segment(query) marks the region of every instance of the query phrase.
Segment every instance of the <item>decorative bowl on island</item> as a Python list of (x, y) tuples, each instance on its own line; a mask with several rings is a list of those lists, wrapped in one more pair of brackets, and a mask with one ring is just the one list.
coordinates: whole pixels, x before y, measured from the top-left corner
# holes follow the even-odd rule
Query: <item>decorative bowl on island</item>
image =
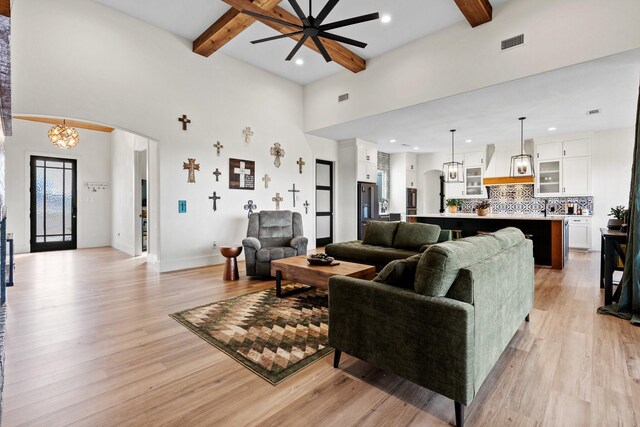
[(318, 254), (314, 254), (310, 255), (307, 257), (307, 261), (312, 265), (317, 265), (326, 266), (331, 264), (334, 260), (334, 258), (329, 256), (324, 253), (320, 253)]

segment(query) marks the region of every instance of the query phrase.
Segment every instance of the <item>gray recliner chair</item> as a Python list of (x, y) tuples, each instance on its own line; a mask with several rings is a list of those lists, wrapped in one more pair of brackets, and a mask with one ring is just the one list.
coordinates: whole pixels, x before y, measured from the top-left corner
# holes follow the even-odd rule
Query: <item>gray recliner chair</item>
[(308, 240), (304, 235), (301, 213), (284, 210), (282, 211), (260, 211), (250, 215), (246, 238), (242, 242), (245, 253), (246, 276), (270, 276), (270, 265), (272, 260), (301, 255), (306, 255)]

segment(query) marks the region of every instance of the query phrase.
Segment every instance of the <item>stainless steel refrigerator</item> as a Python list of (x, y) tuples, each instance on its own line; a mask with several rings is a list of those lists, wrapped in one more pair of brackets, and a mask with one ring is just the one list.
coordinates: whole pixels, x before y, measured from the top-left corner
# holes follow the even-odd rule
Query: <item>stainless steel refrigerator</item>
[(364, 235), (364, 230), (366, 222), (372, 220), (377, 220), (379, 216), (379, 206), (377, 185), (373, 183), (358, 182), (358, 239), (361, 241)]

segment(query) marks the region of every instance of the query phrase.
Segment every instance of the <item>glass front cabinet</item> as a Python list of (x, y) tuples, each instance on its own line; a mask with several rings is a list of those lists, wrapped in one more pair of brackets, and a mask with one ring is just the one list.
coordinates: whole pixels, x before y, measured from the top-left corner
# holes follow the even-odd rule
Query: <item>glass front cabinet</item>
[(561, 159), (557, 159), (553, 160), (537, 161), (536, 190), (537, 195), (546, 196), (558, 196), (562, 195), (562, 186), (561, 182), (562, 172), (562, 163)]
[(465, 167), (465, 196), (471, 198), (477, 197), (479, 198), (483, 197), (482, 186), (482, 166), (474, 166), (472, 167)]

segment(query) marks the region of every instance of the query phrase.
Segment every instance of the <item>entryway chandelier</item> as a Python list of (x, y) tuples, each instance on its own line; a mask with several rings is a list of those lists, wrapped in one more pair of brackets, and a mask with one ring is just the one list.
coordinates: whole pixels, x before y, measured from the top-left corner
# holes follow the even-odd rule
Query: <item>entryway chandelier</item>
[(535, 177), (533, 158), (531, 154), (525, 154), (524, 149), (523, 127), (523, 123), (526, 117), (520, 117), (519, 119), (521, 123), (521, 153), (517, 155), (511, 157), (510, 177)]
[(452, 142), (451, 141), (452, 150), (451, 148), (452, 156), (451, 162), (444, 162), (443, 167), (442, 173), (445, 181), (453, 183), (464, 183), (464, 178), (463, 163), (455, 161), (454, 146), (454, 134), (456, 130), (452, 129), (451, 134)]
[(66, 125), (66, 120), (63, 120), (63, 124), (59, 124), (54, 126), (49, 130), (48, 135), (51, 142), (56, 146), (62, 149), (67, 149), (75, 147), (79, 142), (79, 135), (78, 131), (74, 128)]

